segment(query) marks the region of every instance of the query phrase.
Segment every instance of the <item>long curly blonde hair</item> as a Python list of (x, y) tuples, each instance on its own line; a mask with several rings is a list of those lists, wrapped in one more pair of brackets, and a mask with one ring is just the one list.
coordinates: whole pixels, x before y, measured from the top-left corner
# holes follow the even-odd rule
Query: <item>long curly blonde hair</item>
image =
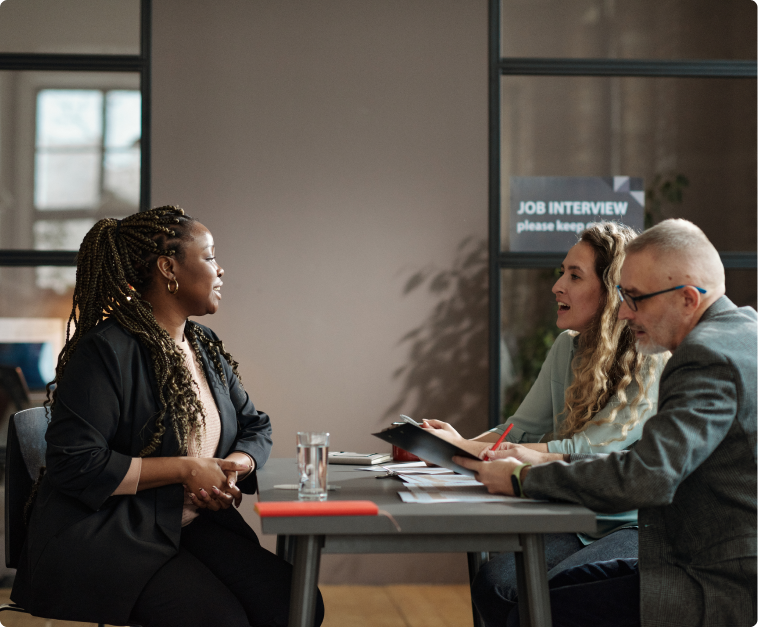
[[(610, 441), (626, 440), (627, 433), (639, 423), (640, 415), (637, 409), (641, 399), (646, 398), (659, 361), (668, 358), (668, 354), (661, 356), (645, 356), (637, 352), (634, 335), (625, 322), (616, 317), (621, 303), (616, 290), (625, 256), (625, 247), (637, 234), (631, 227), (611, 221), (593, 224), (582, 233), (579, 241), (591, 246), (595, 255), (595, 271), (603, 287), (600, 306), (588, 328), (579, 335), (577, 350), (572, 365), (574, 380), (565, 393), (564, 418), (558, 435), (565, 438), (584, 431), (592, 424), (605, 424), (614, 422), (620, 410), (630, 406), (631, 419), (620, 425), (620, 436)], [(599, 420), (594, 418), (615, 395), (619, 402), (607, 416)], [(634, 381), (639, 389), (633, 399), (628, 399), (626, 391)]]

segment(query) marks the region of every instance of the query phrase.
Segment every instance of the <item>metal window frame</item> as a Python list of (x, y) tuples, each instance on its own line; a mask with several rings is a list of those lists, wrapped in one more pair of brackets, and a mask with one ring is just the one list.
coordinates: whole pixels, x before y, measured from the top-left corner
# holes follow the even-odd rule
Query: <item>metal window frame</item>
[[(140, 77), (142, 128), (140, 144), (141, 150), (140, 189), (140, 212), (150, 208), (151, 198), (151, 76), (152, 32), (152, 0), (140, 0), (140, 55), (76, 54), (30, 53), (0, 53), (0, 70), (27, 71), (98, 72), (122, 72), (139, 73)], [(27, 266), (76, 266), (76, 251), (5, 249), (0, 251), (0, 267), (7, 266), (16, 267)]]
[[(756, 60), (677, 60), (550, 58), (525, 58), (501, 57), (501, 34), (502, 0), (489, 0), (488, 13), (488, 115), (489, 144), (488, 149), (489, 167), (488, 190), (489, 214), (488, 224), (489, 282), (488, 360), (489, 364), (488, 391), (488, 424), (491, 429), (500, 423), (501, 391), (500, 387), (501, 295), (501, 270), (505, 268), (529, 269), (558, 267), (565, 255), (561, 253), (539, 253), (505, 252), (501, 250), (501, 77), (508, 75), (551, 76), (605, 76), (724, 78), (756, 78)], [(726, 269), (756, 269), (756, 252), (719, 252)]]

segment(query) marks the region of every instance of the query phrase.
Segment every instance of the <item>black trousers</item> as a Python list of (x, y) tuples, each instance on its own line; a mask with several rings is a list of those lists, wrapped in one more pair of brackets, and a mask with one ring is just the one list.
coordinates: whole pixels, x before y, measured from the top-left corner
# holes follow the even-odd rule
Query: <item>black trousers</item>
[[(570, 568), (558, 574), (549, 581), (551, 612), (553, 627), (640, 627), (640, 579), (637, 559), (616, 559), (586, 564)], [(518, 605), (508, 616), (507, 627), (519, 627), (520, 621)]]
[[(638, 551), (638, 530), (627, 528), (618, 530), (586, 546), (579, 539), (576, 534), (562, 533), (545, 534), (544, 542), (549, 581), (571, 567), (618, 558), (636, 558)], [(471, 592), (472, 598), (487, 627), (500, 627), (504, 625), (509, 614), (517, 604), (517, 581), (515, 560), (512, 553), (499, 554), (483, 565), (472, 584)]]
[[(256, 539), (245, 537), (214, 522), (210, 516), (201, 515), (182, 530), (179, 552), (155, 573), (140, 595), (132, 611), (130, 622), (148, 627), (287, 627), (292, 566), (260, 546)], [(321, 625), (325, 612), (320, 592), (317, 601), (315, 627)]]

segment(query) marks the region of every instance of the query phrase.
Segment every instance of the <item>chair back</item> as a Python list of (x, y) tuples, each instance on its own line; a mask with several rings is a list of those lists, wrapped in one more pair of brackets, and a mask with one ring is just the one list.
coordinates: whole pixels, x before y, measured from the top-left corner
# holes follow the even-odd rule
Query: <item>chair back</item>
[(5, 553), (6, 567), (17, 569), (27, 530), (24, 518), (24, 509), (30, 495), (33, 484), (39, 477), (40, 468), (45, 466), (46, 444), (45, 435), (50, 417), (49, 407), (37, 407), (20, 411), (11, 416), (8, 430), (5, 465)]
[(29, 390), (23, 372), (20, 367), (0, 365), (0, 404), (3, 405), (0, 409), (0, 413), (4, 415), (5, 409), (8, 405), (14, 405), (16, 412), (29, 407)]

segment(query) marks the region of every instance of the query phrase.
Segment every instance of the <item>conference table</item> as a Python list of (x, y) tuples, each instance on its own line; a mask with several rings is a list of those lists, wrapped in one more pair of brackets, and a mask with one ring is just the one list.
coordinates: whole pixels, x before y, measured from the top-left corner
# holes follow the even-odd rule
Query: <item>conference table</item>
[[(377, 479), (377, 474), (346, 465), (329, 464), (329, 484), (340, 488), (328, 491), (328, 500), (370, 500), (394, 518), (401, 530), (386, 516), (317, 516), (261, 517), (262, 533), (277, 535), (277, 553), (293, 565), (293, 573), (289, 627), (312, 627), (314, 615), (321, 553), (425, 553), (464, 552), (468, 554), (469, 574), (472, 579), (482, 562), (488, 561), (490, 552), (513, 552), (516, 559), (520, 606), (521, 626), (550, 627), (551, 623), (543, 534), (557, 532), (594, 532), (596, 528), (595, 514), (582, 506), (544, 502), (446, 503), (403, 503), (398, 495), (399, 490), (407, 490), (402, 482), (393, 478)], [(260, 502), (297, 500), (297, 490), (274, 487), (297, 484), (297, 467), (294, 459), (273, 458), (258, 470), (259, 498)], [(474, 609), (474, 625), (482, 624)]]

